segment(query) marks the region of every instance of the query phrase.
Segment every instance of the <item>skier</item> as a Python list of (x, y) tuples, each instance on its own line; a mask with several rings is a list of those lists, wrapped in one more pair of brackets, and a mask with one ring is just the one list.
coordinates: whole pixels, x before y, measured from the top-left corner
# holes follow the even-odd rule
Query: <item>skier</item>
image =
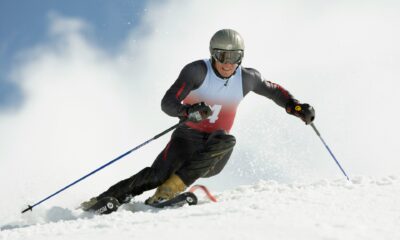
[(209, 59), (194, 61), (183, 68), (178, 78), (168, 90), (162, 100), (161, 105), (163, 111), (170, 116), (177, 117), (183, 122), (173, 133), (169, 142), (154, 161), (151, 167), (146, 167), (131, 177), (117, 183), (98, 196), (81, 204), (82, 209), (89, 212), (101, 198), (113, 198), (117, 204), (128, 203), (132, 197), (141, 194), (145, 191), (157, 188), (155, 194), (144, 202), (151, 205), (172, 199), (200, 178), (215, 176), (223, 169), (230, 157), (236, 142), (235, 137), (229, 133), (234, 121), (237, 108), (242, 99), (251, 91), (271, 99), (278, 105), (285, 108), (286, 112), (300, 118), (307, 124), (311, 123), (315, 117), (314, 109), (308, 104), (302, 104), (292, 96), (289, 92), (279, 85), (263, 79), (261, 75), (257, 70), (241, 66), (245, 48), (243, 39), (239, 33), (231, 29), (223, 29), (218, 31), (212, 36), (209, 47), (211, 56)]

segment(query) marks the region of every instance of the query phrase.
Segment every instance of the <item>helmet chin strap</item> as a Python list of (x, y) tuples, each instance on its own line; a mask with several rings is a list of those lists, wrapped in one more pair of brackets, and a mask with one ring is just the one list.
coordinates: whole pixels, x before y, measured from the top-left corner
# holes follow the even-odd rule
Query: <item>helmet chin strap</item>
[(228, 81), (230, 77), (234, 75), (236, 72), (236, 71), (240, 65), (241, 63), (240, 61), (239, 63), (235, 70), (229, 77), (225, 77), (221, 75), (218, 71), (215, 66), (215, 61), (216, 61), (211, 55), (212, 65), (211, 63), (212, 67), (212, 68), (214, 72), (218, 77), (227, 81), (225, 84), (225, 86), (227, 86)]

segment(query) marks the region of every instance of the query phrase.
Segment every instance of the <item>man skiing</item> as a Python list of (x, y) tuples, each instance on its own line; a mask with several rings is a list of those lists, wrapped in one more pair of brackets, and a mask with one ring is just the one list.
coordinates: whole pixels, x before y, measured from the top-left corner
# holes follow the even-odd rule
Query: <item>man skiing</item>
[(131, 177), (117, 183), (98, 196), (81, 204), (83, 210), (90, 211), (102, 198), (113, 199), (114, 203), (121, 204), (128, 202), (133, 197), (141, 194), (145, 191), (157, 188), (156, 193), (145, 202), (150, 205), (172, 199), (200, 178), (215, 176), (223, 169), (230, 157), (236, 142), (235, 137), (228, 134), (233, 124), (237, 108), (242, 99), (251, 91), (271, 99), (278, 105), (285, 108), (286, 112), (300, 118), (307, 124), (311, 123), (315, 117), (314, 109), (308, 104), (302, 104), (280, 85), (264, 80), (257, 70), (250, 68), (246, 68), (241, 65), (245, 49), (243, 39), (239, 33), (230, 29), (222, 29), (214, 34), (211, 39), (209, 49), (211, 55), (210, 59), (200, 60), (190, 63), (183, 68), (177, 80), (167, 91), (161, 102), (162, 110), (168, 115), (179, 118), (182, 122), (173, 133), (169, 142), (155, 160), (151, 167), (146, 167)]

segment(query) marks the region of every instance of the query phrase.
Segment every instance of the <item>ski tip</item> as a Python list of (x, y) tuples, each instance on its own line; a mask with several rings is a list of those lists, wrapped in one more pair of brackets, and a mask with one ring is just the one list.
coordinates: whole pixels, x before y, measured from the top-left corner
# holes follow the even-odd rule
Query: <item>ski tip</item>
[(213, 196), (206, 186), (202, 185), (195, 185), (190, 188), (189, 192), (193, 192), (192, 193), (198, 189), (201, 189), (212, 202), (217, 202), (217, 200), (215, 196)]

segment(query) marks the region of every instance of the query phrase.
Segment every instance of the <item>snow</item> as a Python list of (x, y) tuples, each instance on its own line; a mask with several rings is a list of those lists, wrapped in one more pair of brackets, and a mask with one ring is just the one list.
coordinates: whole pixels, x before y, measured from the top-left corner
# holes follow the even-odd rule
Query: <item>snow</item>
[(294, 183), (286, 184), (273, 181), (261, 181), (252, 185), (243, 185), (233, 189), (215, 193), (218, 203), (210, 202), (202, 192), (198, 192), (199, 204), (195, 206), (186, 206), (179, 208), (153, 209), (136, 200), (123, 206), (116, 212), (109, 215), (95, 216), (76, 210), (54, 207), (47, 209), (40, 207), (25, 215), (16, 215), (16, 221), (1, 224), (0, 239), (108, 239), (263, 239), (364, 239), (400, 239), (400, 176), (389, 176), (380, 178), (366, 177), (354, 177), (350, 182), (345, 179), (331, 180), (322, 180), (312, 183)]

